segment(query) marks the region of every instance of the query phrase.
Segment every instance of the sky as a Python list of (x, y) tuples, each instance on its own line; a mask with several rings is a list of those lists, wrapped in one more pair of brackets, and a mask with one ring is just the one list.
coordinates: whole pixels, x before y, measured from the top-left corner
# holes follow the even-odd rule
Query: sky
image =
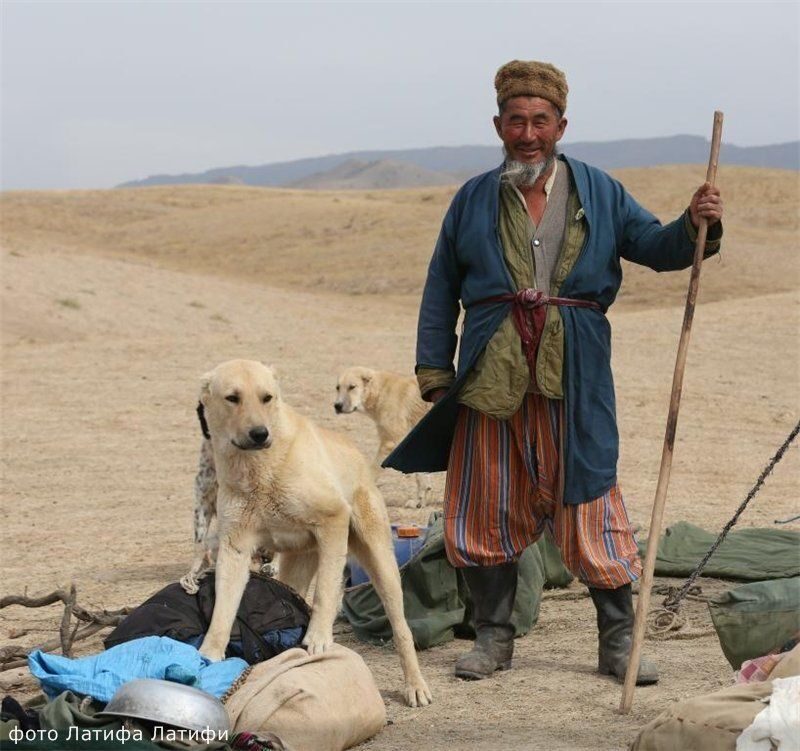
[(800, 138), (800, 52), (800, 2), (561, 2), (423, 3), (116, 1), (91, 2), (3, 0), (1, 9), (0, 182), (2, 189), (103, 188), (155, 174), (174, 174), (240, 164), (254, 165), (366, 149), (393, 149), (497, 143), (491, 121), (496, 109), (493, 82), (496, 69), (511, 58), (545, 60), (564, 70), (570, 87), (564, 143), (689, 134), (710, 137), (714, 109), (725, 112), (723, 141), (743, 146), (779, 143)]

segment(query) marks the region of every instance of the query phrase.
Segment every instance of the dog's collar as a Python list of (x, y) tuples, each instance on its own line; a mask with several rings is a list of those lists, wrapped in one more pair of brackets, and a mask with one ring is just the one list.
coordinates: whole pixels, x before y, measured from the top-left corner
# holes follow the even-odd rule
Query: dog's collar
[(202, 402), (198, 402), (196, 411), (204, 438), (209, 439), (211, 438), (208, 428), (208, 425), (204, 413), (204, 406)]

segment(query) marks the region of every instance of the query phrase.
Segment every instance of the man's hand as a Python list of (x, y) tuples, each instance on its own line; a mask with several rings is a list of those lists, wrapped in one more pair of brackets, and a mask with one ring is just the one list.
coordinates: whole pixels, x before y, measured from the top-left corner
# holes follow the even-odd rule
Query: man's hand
[(449, 391), (445, 388), (439, 388), (433, 390), (428, 393), (427, 397), (427, 401), (435, 404), (438, 401)]
[(707, 219), (708, 227), (720, 221), (723, 213), (723, 206), (719, 188), (705, 182), (693, 195), (689, 206), (690, 218), (695, 229), (699, 229), (701, 218)]

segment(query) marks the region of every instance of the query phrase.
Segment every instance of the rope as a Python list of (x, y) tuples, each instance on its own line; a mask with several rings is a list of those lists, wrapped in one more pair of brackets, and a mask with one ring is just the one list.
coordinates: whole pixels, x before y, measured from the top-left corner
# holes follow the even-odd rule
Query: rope
[(235, 680), (220, 699), (221, 703), (226, 704), (233, 695), (242, 685), (247, 679), (256, 665), (249, 665)]
[[(648, 635), (656, 637), (663, 636), (673, 631), (680, 630), (687, 622), (685, 617), (678, 614), (681, 601), (685, 598), (703, 601), (707, 600), (699, 586), (693, 586), (695, 581), (750, 502), (760, 490), (765, 480), (772, 472), (800, 431), (800, 420), (767, 465), (752, 488), (703, 558), (680, 589), (676, 591), (676, 587), (667, 587), (666, 596), (661, 607), (653, 610), (648, 617)], [(663, 588), (659, 593), (653, 590), (656, 594), (664, 594)]]

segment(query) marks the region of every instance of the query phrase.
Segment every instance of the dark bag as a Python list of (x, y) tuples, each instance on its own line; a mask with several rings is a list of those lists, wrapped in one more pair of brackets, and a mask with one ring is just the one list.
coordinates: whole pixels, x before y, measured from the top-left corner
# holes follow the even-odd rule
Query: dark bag
[[(241, 657), (251, 664), (265, 660), (300, 644), (309, 622), (310, 608), (300, 596), (285, 584), (261, 574), (251, 573), (233, 627), (226, 655)], [(199, 591), (194, 595), (188, 595), (178, 583), (171, 584), (159, 591), (132, 612), (104, 641), (105, 649), (131, 640), (148, 636), (164, 636), (199, 646), (210, 623), (215, 601), (215, 576), (212, 570), (201, 580)]]

